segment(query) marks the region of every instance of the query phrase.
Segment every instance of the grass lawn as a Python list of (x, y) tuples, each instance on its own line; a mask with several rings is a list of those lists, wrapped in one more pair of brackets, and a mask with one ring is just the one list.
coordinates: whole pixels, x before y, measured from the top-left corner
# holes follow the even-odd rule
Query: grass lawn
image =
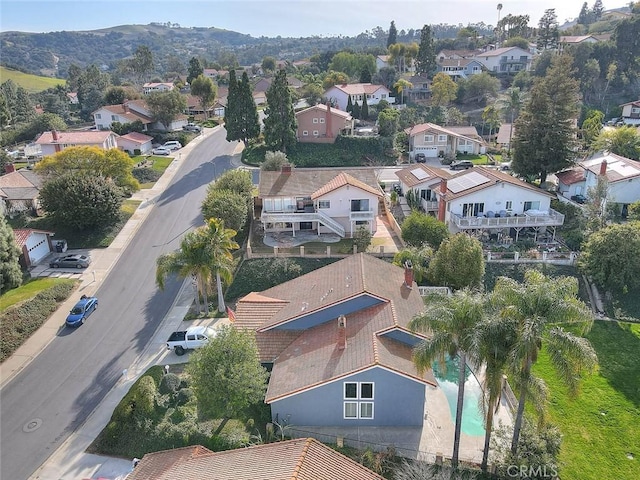
[[(175, 158), (164, 156), (148, 156), (141, 155), (132, 157), (135, 165), (146, 165), (148, 161), (151, 161), (152, 163), (150, 168), (155, 172), (157, 172), (158, 176), (162, 175), (167, 168), (172, 162)], [(150, 189), (155, 185), (155, 181), (148, 182), (139, 184), (141, 189)]]
[(13, 228), (29, 228), (54, 231), (57, 239), (66, 239), (70, 249), (94, 248), (103, 248), (108, 247), (135, 211), (141, 202), (138, 200), (126, 199), (121, 206), (120, 216), (118, 220), (114, 225), (100, 230), (82, 231), (77, 231), (73, 229), (60, 227), (51, 218), (46, 216), (33, 219), (20, 217), (9, 222)]
[[(551, 401), (548, 409), (550, 420), (559, 426), (563, 436), (563, 441), (560, 456), (560, 477), (564, 480), (637, 479), (640, 471), (640, 432), (637, 427), (640, 416), (640, 369), (637, 364), (640, 357), (640, 324), (597, 321), (590, 333), (586, 335), (597, 352), (599, 360), (599, 371), (595, 374), (584, 378), (579, 396), (572, 400), (568, 397), (566, 388), (550, 366), (548, 355), (544, 350), (534, 368), (534, 372), (545, 380), (551, 392)], [(629, 453), (633, 455), (633, 459), (628, 458)]]
[(634, 291), (630, 291), (625, 294), (621, 292), (617, 292), (614, 296), (611, 301), (605, 301), (605, 307), (609, 317), (624, 321), (631, 321), (640, 322), (640, 289)]
[(40, 292), (49, 288), (58, 283), (64, 282), (66, 280), (55, 278), (34, 278), (29, 281), (18, 288), (12, 289), (0, 296), (0, 312), (2, 312), (14, 305), (20, 303), (33, 297)]
[(14, 70), (4, 67), (0, 67), (0, 83), (3, 83), (10, 79), (19, 86), (23, 87), (29, 93), (35, 93), (60, 85), (65, 85), (66, 81), (62, 79), (33, 75)]

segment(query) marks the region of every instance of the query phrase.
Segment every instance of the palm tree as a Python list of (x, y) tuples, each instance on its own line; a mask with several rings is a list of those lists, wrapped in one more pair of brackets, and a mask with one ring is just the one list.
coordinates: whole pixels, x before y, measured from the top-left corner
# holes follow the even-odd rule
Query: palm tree
[(509, 138), (508, 155), (510, 153), (514, 122), (518, 116), (524, 102), (525, 96), (518, 87), (510, 87), (506, 93), (506, 98), (500, 101), (503, 112), (510, 117), (511, 128)]
[(458, 392), (452, 465), (454, 469), (458, 467), (459, 448), (461, 433), (463, 404), (467, 362), (468, 358), (476, 364), (473, 348), (474, 327), (484, 318), (484, 301), (481, 294), (474, 293), (467, 289), (457, 291), (454, 295), (430, 298), (425, 312), (414, 317), (409, 324), (410, 329), (426, 333), (432, 337), (422, 342), (415, 347), (413, 354), (413, 360), (420, 374), (431, 367), (433, 361), (437, 360), (444, 369), (446, 355), (452, 358), (458, 355), (460, 359), (458, 382)]
[(222, 293), (221, 279), (229, 280), (231, 275), (230, 260), (231, 250), (239, 247), (232, 239), (236, 232), (230, 229), (225, 229), (222, 221), (218, 219), (210, 219), (206, 225), (186, 234), (182, 240), (180, 250), (159, 256), (156, 263), (156, 282), (160, 289), (164, 289), (166, 278), (171, 274), (175, 273), (181, 278), (186, 278), (191, 275), (196, 279), (197, 294), (196, 301), (199, 314), (201, 310), (199, 299), (201, 293), (205, 306), (205, 314), (208, 314), (208, 291), (213, 274), (216, 275), (218, 289), (219, 311), (224, 312), (225, 308)]
[(489, 124), (490, 130), (489, 137), (490, 142), (491, 140), (492, 134), (494, 130), (500, 125), (500, 117), (498, 111), (494, 105), (490, 105), (485, 107), (482, 113), (482, 118), (485, 123)]
[(535, 270), (528, 270), (523, 283), (504, 277), (499, 278), (492, 293), (491, 302), (498, 310), (500, 317), (517, 322), (517, 335), (516, 343), (510, 355), (511, 367), (515, 374), (514, 378), (519, 394), (519, 401), (512, 440), (511, 451), (515, 455), (517, 451), (520, 432), (522, 425), (525, 402), (528, 398), (544, 391), (543, 384), (530, 373), (544, 342), (552, 364), (569, 389), (570, 393), (577, 394), (580, 376), (583, 372), (592, 370), (597, 365), (597, 355), (588, 340), (564, 330), (558, 323), (580, 324), (584, 333), (591, 328), (593, 317), (584, 303), (577, 298), (578, 286), (576, 279), (570, 277), (548, 278), (543, 274)]
[(413, 88), (413, 84), (407, 80), (401, 78), (393, 85), (401, 95), (401, 102), (399, 103), (403, 104), (404, 103), (403, 99), (403, 95), (404, 89), (408, 89)]

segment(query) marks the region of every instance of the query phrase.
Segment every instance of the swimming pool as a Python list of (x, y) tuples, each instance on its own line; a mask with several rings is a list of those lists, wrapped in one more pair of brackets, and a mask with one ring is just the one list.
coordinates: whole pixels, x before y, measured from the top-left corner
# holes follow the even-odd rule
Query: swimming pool
[[(484, 436), (485, 432), (483, 420), (483, 415), (480, 409), (479, 400), (482, 394), (481, 386), (467, 365), (466, 373), (463, 408), (462, 423), (461, 431), (466, 434), (472, 436)], [(439, 386), (446, 396), (448, 402), (452, 420), (455, 423), (458, 389), (457, 383), (459, 368), (459, 356), (452, 359), (447, 357), (446, 364), (446, 372), (443, 372), (438, 366), (438, 362), (434, 362), (433, 369), (434, 374)]]

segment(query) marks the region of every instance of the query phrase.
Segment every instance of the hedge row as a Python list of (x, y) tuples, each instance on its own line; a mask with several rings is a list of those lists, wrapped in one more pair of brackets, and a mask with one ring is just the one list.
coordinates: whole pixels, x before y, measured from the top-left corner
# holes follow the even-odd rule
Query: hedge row
[(57, 284), (40, 292), (31, 299), (8, 309), (0, 315), (0, 363), (8, 357), (30, 337), (32, 333), (42, 325), (58, 307), (60, 303), (66, 300), (78, 284), (72, 280), (62, 280)]

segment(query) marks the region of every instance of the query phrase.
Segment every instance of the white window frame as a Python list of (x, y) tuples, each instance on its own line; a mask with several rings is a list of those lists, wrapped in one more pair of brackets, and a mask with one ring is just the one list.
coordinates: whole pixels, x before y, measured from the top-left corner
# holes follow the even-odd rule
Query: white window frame
[(438, 142), (446, 142), (447, 140), (447, 135), (438, 135)]
[(318, 130), (314, 130), (313, 132), (313, 136), (317, 137), (318, 135), (319, 137), (319, 132)]
[[(375, 397), (375, 382), (343, 382), (343, 419), (362, 419), (369, 420), (374, 419)], [(355, 385), (356, 387), (355, 397), (347, 397), (347, 385)], [(371, 385), (371, 397), (364, 397), (362, 389), (364, 385)], [(347, 416), (347, 409), (349, 405), (352, 409), (355, 404), (356, 416)], [(363, 415), (363, 408), (370, 408), (371, 414), (370, 415)]]
[[(360, 411), (359, 410), (359, 405), (357, 401), (345, 401), (343, 405), (343, 419), (358, 419)], [(347, 407), (350, 406), (355, 406), (355, 416), (347, 415)]]
[(100, 113), (96, 113), (95, 116), (96, 119), (101, 119), (101, 115)]
[(303, 130), (302, 135), (304, 136), (308, 136), (308, 132), (307, 130)]
[(319, 121), (320, 124), (324, 124), (325, 123), (325, 119), (324, 118), (320, 118)]
[[(360, 402), (358, 406), (358, 417), (361, 419), (373, 419), (374, 417), (374, 402)], [(363, 413), (363, 407), (365, 407), (366, 406), (370, 406), (371, 410), (371, 412), (370, 416), (365, 416)]]
[(318, 123), (318, 118), (313, 118), (313, 122), (314, 124), (318, 124), (319, 122)]
[(434, 141), (434, 135), (426, 134), (424, 136), (424, 142), (427, 143), (433, 143)]
[(514, 202), (510, 201), (505, 201), (505, 206), (506, 210), (512, 210), (512, 203)]
[(321, 209), (327, 209), (331, 208), (330, 205), (330, 201), (328, 200), (319, 200), (318, 203), (318, 208)]

